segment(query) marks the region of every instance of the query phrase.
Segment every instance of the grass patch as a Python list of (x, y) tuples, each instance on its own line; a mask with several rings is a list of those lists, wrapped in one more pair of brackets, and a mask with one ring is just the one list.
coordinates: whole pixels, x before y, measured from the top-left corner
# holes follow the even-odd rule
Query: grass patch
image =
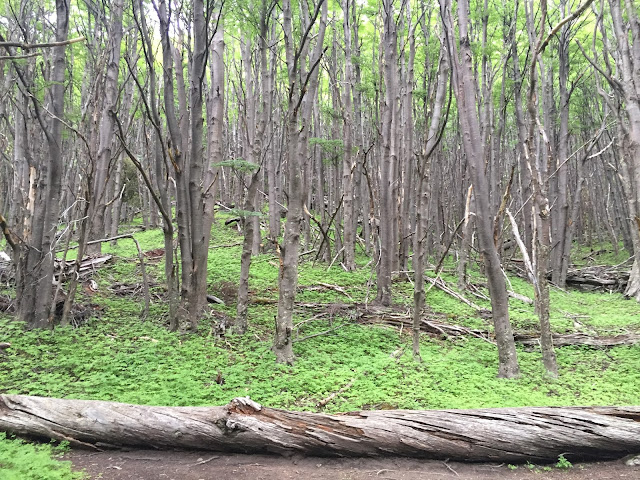
[(0, 477), (4, 480), (79, 480), (89, 478), (82, 473), (71, 471), (71, 461), (62, 461), (58, 459), (68, 448), (68, 444), (32, 444), (7, 436), (4, 432), (0, 432)]

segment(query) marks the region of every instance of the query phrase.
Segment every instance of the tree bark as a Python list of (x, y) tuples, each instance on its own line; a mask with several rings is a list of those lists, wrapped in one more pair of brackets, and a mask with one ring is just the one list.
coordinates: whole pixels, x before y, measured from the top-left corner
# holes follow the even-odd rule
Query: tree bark
[(23, 239), (13, 245), (14, 260), (20, 273), (16, 287), (17, 315), (19, 319), (26, 322), (30, 328), (40, 328), (51, 327), (51, 305), (56, 236), (59, 217), (59, 207), (62, 185), (62, 153), (64, 105), (66, 59), (65, 55), (69, 24), (69, 3), (65, 0), (56, 0), (56, 23), (55, 32), (56, 46), (52, 47), (51, 73), (45, 98), (49, 99), (48, 106), (51, 116), (45, 114), (39, 100), (32, 92), (33, 87), (31, 79), (26, 78), (22, 70), (15, 66), (23, 88), (32, 102), (34, 114), (44, 134), (48, 155), (42, 153), (38, 161), (29, 167), (30, 186), (27, 210), (34, 212), (30, 215), (32, 230), (27, 242)]
[[(398, 33), (396, 19), (396, 11), (392, 0), (383, 3), (383, 27), (382, 42), (384, 53), (384, 64), (383, 73), (385, 88), (383, 112), (380, 128), (382, 133), (381, 138), (381, 158), (379, 171), (380, 193), (380, 210), (379, 237), (380, 249), (377, 273), (377, 300), (383, 305), (387, 306), (391, 304), (391, 280), (394, 258), (398, 252), (394, 239), (395, 220), (393, 191), (397, 174), (397, 152), (396, 131), (398, 119), (398, 106), (399, 102), (397, 62), (397, 55)], [(403, 15), (405, 5), (403, 2), (399, 16)]]
[[(109, 200), (107, 196), (107, 186), (112, 168), (112, 150), (115, 127), (112, 112), (116, 110), (118, 99), (118, 84), (123, 32), (122, 20), (123, 14), (123, 0), (114, 0), (111, 5), (109, 36), (109, 59), (107, 64), (104, 88), (104, 98), (99, 129), (99, 145), (93, 177), (92, 198), (88, 213), (89, 231), (88, 241), (103, 238), (106, 230), (105, 223), (105, 211)], [(101, 243), (96, 243), (88, 247), (87, 252), (92, 255), (101, 252)]]
[(628, 285), (625, 294), (640, 302), (640, 213), (639, 209), (640, 177), (640, 103), (637, 96), (640, 89), (640, 31), (637, 14), (634, 6), (629, 9), (629, 2), (625, 2), (624, 15), (620, 0), (609, 0), (613, 29), (616, 38), (618, 58), (619, 81), (614, 81), (612, 85), (613, 89), (622, 99), (628, 121), (627, 125), (620, 123), (624, 136), (620, 141), (625, 143), (629, 158), (622, 157), (624, 181), (630, 216), (629, 222), (635, 257)]
[(350, 0), (342, 0), (344, 41), (345, 57), (343, 96), (342, 106), (343, 114), (343, 130), (344, 156), (342, 164), (343, 220), (344, 266), (349, 271), (355, 270), (355, 247), (356, 225), (354, 214), (354, 187), (355, 157), (353, 149), (352, 97), (353, 71), (351, 56), (351, 25), (350, 8), (355, 8), (355, 3)]
[(326, 456), (372, 457), (386, 455), (442, 459), (448, 458), (462, 461), (535, 462), (555, 461), (561, 453), (570, 460), (617, 458), (640, 451), (640, 407), (590, 407), (558, 408), (548, 407), (418, 411), (410, 410), (361, 411), (338, 415), (286, 411), (264, 407), (246, 398), (237, 398), (222, 407), (154, 407), (100, 401), (59, 399), (3, 394), (0, 398), (0, 430), (22, 435), (52, 438), (98, 449), (123, 446), (141, 446), (161, 449), (184, 448), (228, 452), (256, 453), (265, 452), (289, 455), (293, 453)]
[(459, 52), (456, 47), (451, 16), (451, 1), (447, 0), (441, 3), (442, 15), (449, 52), (452, 59), (452, 65), (454, 89), (458, 102), (459, 114), (465, 153), (468, 159), (474, 189), (476, 209), (476, 222), (480, 249), (484, 262), (491, 300), (492, 314), (495, 329), (499, 360), (498, 377), (512, 378), (519, 376), (519, 369), (511, 325), (509, 320), (508, 299), (505, 279), (502, 270), (499, 255), (493, 239), (493, 220), (494, 216), (490, 210), (488, 182), (485, 172), (483, 149), (487, 147), (482, 144), (479, 122), (475, 104), (475, 81), (472, 69), (472, 61), (473, 57), (468, 32), (468, 1), (462, 0), (458, 1), (458, 21), (460, 41)]
[[(325, 0), (321, 0), (316, 4), (314, 13), (300, 44), (294, 44), (291, 4), (289, 0), (284, 0), (283, 5), (283, 22), (286, 58), (289, 86), (289, 98), (286, 125), (288, 143), (286, 154), (288, 173), (288, 209), (283, 240), (280, 246), (279, 298), (273, 349), (278, 363), (292, 364), (294, 360), (292, 345), (293, 322), (292, 318), (298, 280), (298, 267), (300, 236), (302, 230), (304, 193), (303, 188), (303, 175), (306, 159), (306, 151), (311, 110), (303, 103), (307, 94), (313, 100), (317, 81), (317, 68), (324, 51), (323, 42), (327, 16), (327, 4)], [(310, 62), (310, 68), (306, 75), (302, 75), (300, 62), (305, 60), (305, 53), (308, 49), (309, 32), (320, 15), (318, 36)]]
[(430, 158), (439, 140), (437, 132), (442, 131), (444, 110), (449, 73), (449, 58), (444, 44), (441, 44), (441, 52), (434, 103), (428, 131), (423, 140), (422, 150), (416, 170), (417, 174), (417, 199), (413, 254), (414, 284), (413, 337), (413, 355), (415, 360), (421, 361), (419, 340), (420, 334), (420, 324), (425, 304), (424, 274), (425, 252), (425, 243), (428, 225), (429, 198), (431, 193)]

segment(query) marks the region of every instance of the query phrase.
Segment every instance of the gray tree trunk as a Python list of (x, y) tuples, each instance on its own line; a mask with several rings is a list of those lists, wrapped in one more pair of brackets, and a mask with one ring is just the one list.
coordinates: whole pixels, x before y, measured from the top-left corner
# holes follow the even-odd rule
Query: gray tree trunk
[[(62, 181), (62, 132), (64, 113), (64, 100), (66, 60), (65, 55), (69, 23), (69, 4), (64, 0), (56, 0), (56, 17), (55, 38), (58, 45), (51, 48), (51, 62), (52, 67), (46, 96), (49, 100), (47, 107), (51, 115), (43, 113), (43, 108), (36, 96), (31, 91), (33, 86), (17, 66), (17, 70), (23, 87), (32, 101), (34, 113), (44, 135), (48, 152), (46, 158), (43, 153), (30, 169), (30, 189), (28, 209), (33, 210), (31, 235), (28, 243), (16, 238), (10, 240), (14, 253), (14, 260), (20, 273), (19, 280), (16, 286), (17, 316), (31, 328), (43, 328), (52, 326), (52, 314), (51, 307), (53, 272)], [(38, 183), (35, 190), (36, 178)]]
[[(243, 55), (246, 70), (245, 77), (246, 104), (247, 116), (245, 120), (247, 132), (246, 161), (256, 165), (256, 169), (252, 175), (246, 194), (243, 210), (247, 212), (253, 212), (256, 204), (256, 196), (262, 176), (260, 171), (262, 166), (264, 138), (267, 124), (267, 118), (271, 105), (271, 94), (272, 82), (267, 62), (267, 37), (269, 29), (269, 20), (270, 10), (265, 2), (262, 7), (260, 21), (259, 52), (258, 52), (260, 79), (260, 88), (256, 87), (257, 82), (251, 79), (251, 66), (250, 44), (246, 45)], [(259, 237), (259, 216), (246, 214), (243, 220), (243, 245), (241, 257), (241, 266), (237, 302), (237, 313), (234, 327), (240, 333), (244, 333), (248, 327), (247, 320), (249, 297), (249, 274), (252, 256), (256, 248), (256, 229)], [(261, 105), (258, 112), (257, 104)]]
[[(306, 145), (311, 108), (300, 111), (306, 93), (312, 100), (314, 96), (314, 75), (317, 79), (317, 67), (324, 52), (323, 44), (327, 15), (327, 4), (325, 0), (320, 0), (315, 6), (315, 10), (300, 44), (296, 45), (293, 34), (292, 12), (290, 0), (283, 0), (283, 24), (289, 93), (286, 128), (288, 142), (286, 154), (287, 168), (288, 192), (287, 216), (283, 241), (279, 248), (280, 261), (278, 310), (273, 348), (278, 363), (292, 364), (294, 360), (292, 345), (293, 321), (293, 311), (298, 280), (298, 267), (300, 236), (302, 231), (304, 194), (303, 189), (303, 175), (306, 159)], [(314, 50), (310, 60), (310, 67), (306, 75), (302, 77), (300, 62), (306, 60), (306, 55), (301, 55), (308, 49), (309, 33), (320, 14), (319, 27)], [(299, 122), (303, 122), (303, 127), (299, 127)], [(309, 85), (310, 93), (305, 89)]]
[(352, 95), (353, 81), (353, 74), (351, 38), (352, 27), (351, 22), (350, 8), (355, 8), (355, 2), (348, 0), (342, 0), (344, 41), (345, 60), (342, 101), (344, 156), (342, 163), (343, 220), (344, 267), (349, 271), (356, 269), (355, 258), (355, 248), (356, 224), (354, 216), (354, 189), (355, 155), (353, 149)]
[(427, 233), (429, 209), (428, 203), (431, 191), (430, 164), (431, 156), (439, 140), (438, 134), (442, 129), (444, 110), (450, 69), (448, 53), (443, 43), (441, 49), (440, 63), (438, 73), (435, 98), (428, 132), (424, 139), (421, 153), (419, 157), (419, 163), (416, 169), (417, 175), (417, 184), (416, 193), (417, 199), (413, 254), (414, 284), (413, 337), (413, 354), (415, 359), (420, 360), (420, 326), (425, 305), (424, 273), (426, 248), (425, 244)]
[[(107, 186), (112, 165), (112, 149), (115, 129), (113, 115), (116, 109), (119, 91), (118, 85), (123, 29), (122, 23), (123, 7), (123, 0), (114, 0), (110, 6), (111, 13), (108, 39), (109, 52), (104, 85), (104, 96), (99, 131), (99, 145), (93, 173), (93, 182), (91, 204), (88, 212), (89, 230), (89, 240), (103, 239), (105, 235), (105, 211), (110, 200), (107, 196)], [(87, 253), (100, 253), (102, 244), (100, 242), (87, 246)]]
[(472, 69), (472, 54), (468, 31), (468, 2), (464, 0), (458, 1), (458, 21), (460, 44), (459, 51), (456, 45), (451, 17), (451, 0), (446, 0), (441, 3), (441, 9), (447, 44), (453, 63), (454, 90), (458, 103), (464, 150), (467, 156), (475, 193), (476, 219), (480, 249), (484, 262), (491, 300), (492, 311), (499, 357), (499, 377), (511, 378), (519, 376), (519, 370), (512, 328), (509, 320), (508, 301), (505, 278), (501, 267), (499, 255), (493, 239), (493, 212), (490, 212), (488, 182), (485, 174), (483, 147), (480, 134), (479, 121), (475, 105), (475, 82)]
[(621, 140), (625, 144), (628, 155), (627, 159), (623, 152), (621, 161), (622, 165), (623, 180), (626, 185), (625, 192), (629, 207), (631, 236), (633, 243), (635, 257), (625, 295), (640, 301), (640, 215), (639, 206), (640, 180), (640, 102), (639, 98), (640, 80), (640, 29), (636, 9), (625, 1), (624, 16), (620, 0), (609, 0), (617, 51), (619, 60), (617, 66), (620, 81), (614, 83), (614, 92), (622, 91), (621, 95), (624, 101), (624, 106), (628, 121), (627, 125), (621, 122), (624, 136)]
[[(391, 0), (383, 4), (383, 23), (382, 46), (384, 53), (384, 63), (383, 70), (385, 89), (383, 113), (380, 126), (382, 134), (381, 139), (382, 151), (379, 176), (380, 194), (379, 246), (380, 250), (378, 262), (377, 277), (377, 300), (383, 305), (387, 306), (391, 304), (391, 281), (394, 259), (397, 255), (397, 246), (394, 242), (394, 232), (396, 228), (394, 211), (395, 205), (393, 194), (396, 176), (397, 156), (396, 133), (398, 118), (398, 92), (397, 49), (398, 35), (394, 2)], [(403, 2), (400, 16), (405, 6)]]

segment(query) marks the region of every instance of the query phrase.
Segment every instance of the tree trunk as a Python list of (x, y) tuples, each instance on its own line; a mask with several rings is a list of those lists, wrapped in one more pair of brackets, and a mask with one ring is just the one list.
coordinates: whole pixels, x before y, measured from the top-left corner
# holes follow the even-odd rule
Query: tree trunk
[(278, 310), (273, 348), (278, 363), (292, 364), (294, 360), (292, 345), (293, 321), (293, 311), (298, 281), (298, 267), (300, 236), (302, 230), (304, 193), (303, 188), (303, 179), (306, 157), (311, 110), (304, 102), (305, 93), (310, 99), (314, 99), (317, 86), (318, 65), (324, 52), (323, 42), (327, 16), (327, 4), (325, 0), (320, 0), (315, 6), (314, 16), (307, 27), (309, 32), (322, 10), (319, 22), (319, 29), (313, 53), (310, 60), (310, 70), (302, 76), (300, 62), (304, 60), (302, 53), (308, 50), (306, 34), (303, 43), (299, 45), (294, 44), (291, 4), (289, 0), (284, 0), (283, 5), (283, 22), (286, 58), (289, 86), (289, 99), (286, 125), (288, 142), (286, 155), (288, 174), (288, 208), (284, 235), (280, 250), (279, 295)]
[[(398, 97), (397, 46), (398, 34), (393, 1), (391, 0), (383, 4), (383, 36), (382, 41), (384, 53), (384, 79), (385, 89), (383, 115), (380, 127), (382, 132), (381, 139), (382, 152), (379, 172), (380, 192), (380, 216), (379, 229), (380, 257), (378, 262), (377, 279), (377, 300), (383, 305), (387, 306), (391, 304), (391, 279), (394, 260), (393, 256), (397, 256), (397, 246), (394, 242), (394, 230), (396, 226), (394, 219), (396, 219), (393, 193), (396, 176), (397, 155), (396, 126), (398, 119)], [(402, 3), (402, 11), (406, 4)]]
[(473, 184), (476, 209), (476, 222), (480, 249), (484, 262), (491, 300), (492, 313), (496, 335), (499, 360), (499, 377), (511, 378), (519, 376), (519, 370), (512, 329), (509, 319), (507, 288), (493, 236), (493, 214), (490, 210), (488, 183), (485, 173), (483, 147), (481, 140), (479, 122), (475, 104), (475, 82), (472, 70), (472, 53), (468, 33), (468, 3), (464, 0), (458, 1), (458, 21), (460, 41), (460, 52), (455, 46), (454, 31), (451, 16), (451, 2), (447, 0), (441, 4), (442, 16), (450, 54), (453, 59), (452, 65), (454, 82), (454, 89), (458, 103), (460, 121), (463, 138), (464, 151), (467, 156)]
[(348, 0), (342, 0), (344, 41), (345, 57), (343, 96), (342, 106), (343, 114), (343, 129), (344, 157), (342, 163), (343, 219), (344, 266), (349, 271), (355, 270), (355, 247), (356, 225), (354, 217), (354, 176), (355, 168), (353, 144), (352, 100), (351, 99), (353, 79), (351, 53), (351, 25), (350, 8), (355, 8), (355, 2)]
[(21, 70), (17, 70), (23, 87), (31, 99), (36, 117), (46, 140), (47, 154), (41, 153), (37, 162), (29, 168), (30, 186), (27, 211), (32, 209), (32, 232), (28, 242), (21, 239), (13, 244), (14, 258), (19, 273), (19, 281), (16, 285), (17, 315), (19, 319), (26, 322), (30, 328), (43, 328), (52, 326), (51, 310), (52, 288), (56, 235), (59, 217), (59, 207), (62, 185), (62, 153), (64, 106), (66, 60), (65, 55), (69, 24), (69, 4), (63, 0), (56, 0), (56, 25), (55, 38), (60, 44), (52, 48), (52, 55), (49, 62), (52, 66), (48, 90), (44, 97), (49, 99), (48, 111), (52, 113), (44, 113), (40, 102), (31, 91), (32, 85), (25, 77)]
[(419, 340), (420, 334), (420, 325), (425, 304), (424, 274), (425, 252), (425, 243), (428, 225), (429, 201), (431, 192), (430, 163), (431, 156), (438, 142), (438, 132), (442, 130), (442, 118), (444, 114), (444, 109), (449, 73), (449, 57), (442, 43), (440, 62), (438, 69), (438, 73), (435, 97), (429, 129), (423, 141), (422, 150), (416, 170), (417, 176), (417, 201), (414, 240), (413, 244), (414, 294), (413, 329), (413, 356), (417, 361), (421, 361)]
[[(554, 180), (556, 187), (555, 198), (550, 199), (555, 207), (551, 210), (552, 216), (552, 237), (554, 241), (551, 266), (552, 274), (552, 282), (561, 288), (565, 288), (567, 273), (570, 261), (571, 240), (572, 236), (570, 232), (571, 226), (569, 219), (570, 208), (568, 196), (568, 166), (567, 162), (569, 157), (569, 106), (570, 94), (568, 89), (569, 65), (569, 44), (571, 37), (570, 26), (564, 26), (559, 35), (558, 50), (559, 69), (558, 73), (559, 99), (559, 131), (557, 141), (558, 145), (556, 163), (557, 174)], [(562, 0), (561, 5), (562, 16), (565, 16), (566, 3)]]
[[(99, 145), (93, 177), (93, 182), (91, 204), (88, 211), (89, 233), (88, 241), (104, 238), (105, 234), (105, 212), (109, 200), (107, 196), (107, 187), (113, 163), (112, 158), (112, 151), (114, 132), (114, 122), (112, 114), (116, 109), (119, 95), (118, 85), (123, 29), (122, 23), (123, 9), (123, 0), (116, 0), (111, 3), (111, 9), (109, 35), (109, 59), (107, 65), (104, 90), (104, 98), (99, 129)], [(87, 247), (87, 253), (91, 254), (100, 253), (102, 245), (101, 241)]]
[(59, 399), (14, 395), (0, 395), (0, 430), (22, 435), (51, 438), (98, 449), (125, 446), (140, 446), (161, 449), (183, 448), (227, 452), (297, 454), (336, 456), (373, 457), (387, 455), (468, 461), (517, 462), (554, 462), (561, 454), (570, 460), (617, 458), (640, 451), (640, 407), (508, 408), (468, 410), (399, 410), (361, 411), (338, 415), (286, 411), (264, 407), (246, 397), (233, 399), (228, 405), (219, 407), (154, 407), (100, 401)]
[[(533, 48), (529, 77), (529, 91), (527, 96), (528, 128), (528, 134), (524, 148), (528, 168), (531, 174), (535, 220), (533, 220), (534, 228), (534, 245), (532, 259), (535, 266), (534, 278), (535, 304), (535, 309), (539, 319), (541, 334), (540, 341), (544, 366), (548, 374), (554, 377), (558, 374), (557, 365), (550, 324), (550, 297), (547, 273), (550, 264), (551, 244), (551, 210), (548, 197), (549, 187), (549, 167), (552, 163), (553, 154), (549, 139), (539, 119), (538, 111), (537, 76), (538, 62), (541, 70), (545, 71), (541, 57), (543, 40), (546, 30), (541, 26), (545, 25), (547, 10), (546, 0), (542, 0), (541, 9), (540, 32)], [(543, 144), (538, 145), (534, 142), (536, 127), (541, 131), (541, 137), (537, 140)], [(544, 75), (541, 79), (542, 86), (541, 90), (545, 90), (545, 80)], [(533, 28), (535, 19), (531, 18), (527, 22)], [(544, 154), (540, 151), (544, 148)]]
[[(616, 38), (619, 62), (616, 67), (619, 72), (620, 81), (615, 82), (615, 90), (623, 99), (629, 125), (620, 124), (625, 134), (623, 140), (627, 148), (621, 151), (629, 154), (627, 159), (623, 153), (622, 157), (624, 182), (628, 185), (625, 189), (631, 218), (629, 219), (635, 257), (625, 295), (635, 299), (640, 302), (640, 213), (639, 206), (640, 184), (640, 101), (638, 100), (640, 69), (639, 51), (640, 47), (640, 29), (635, 8), (626, 8), (623, 16), (620, 0), (609, 0), (614, 33)], [(630, 6), (625, 1), (625, 6)], [(628, 45), (631, 38), (632, 44)]]

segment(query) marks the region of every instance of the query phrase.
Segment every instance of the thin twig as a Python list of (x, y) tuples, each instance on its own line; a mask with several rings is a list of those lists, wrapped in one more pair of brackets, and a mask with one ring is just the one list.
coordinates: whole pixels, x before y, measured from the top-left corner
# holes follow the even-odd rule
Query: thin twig
[(219, 458), (219, 456), (213, 456), (209, 458), (195, 463), (190, 466), (195, 466), (205, 464), (215, 459)]

